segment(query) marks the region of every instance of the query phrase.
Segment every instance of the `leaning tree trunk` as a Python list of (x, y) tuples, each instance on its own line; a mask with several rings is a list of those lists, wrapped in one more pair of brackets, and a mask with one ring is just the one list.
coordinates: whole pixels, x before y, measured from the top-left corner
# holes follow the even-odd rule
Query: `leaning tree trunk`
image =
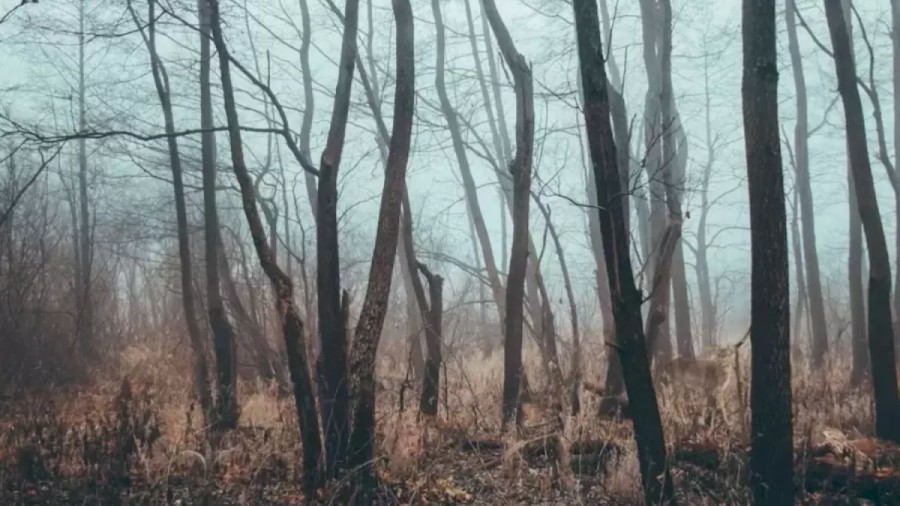
[(411, 141), (415, 95), (414, 31), (412, 10), (409, 0), (393, 0), (393, 8), (396, 25), (396, 83), (393, 115), (394, 119), (388, 156), (368, 285), (357, 325), (350, 367), (351, 383), (355, 407), (350, 445), (350, 464), (358, 470), (363, 498), (370, 497), (375, 488), (375, 478), (373, 457), (375, 432), (375, 370), (376, 354), (387, 309), (400, 229), (399, 219), (406, 182), (406, 173)]
[(596, 4), (595, 0), (573, 0), (575, 23), (584, 94), (584, 114), (589, 145), (596, 182), (603, 243), (616, 330), (616, 344), (621, 358), (625, 384), (632, 416), (646, 504), (670, 503), (674, 501), (672, 483), (666, 460), (666, 450), (659, 410), (650, 371), (649, 359), (641, 324), (641, 295), (635, 284), (631, 264), (628, 236), (625, 226), (622, 201), (618, 196), (623, 188), (616, 165), (616, 149), (610, 124), (606, 74)]
[(155, 1), (148, 2), (148, 23), (146, 35), (142, 28), (142, 22), (137, 16), (129, 0), (127, 5), (133, 19), (140, 32), (149, 54), (153, 79), (163, 114), (170, 165), (173, 181), (179, 251), (180, 277), (184, 317), (190, 343), (194, 355), (195, 369), (195, 387), (200, 406), (207, 423), (211, 423), (213, 415), (213, 404), (210, 390), (206, 351), (197, 318), (194, 294), (192, 269), (182, 166), (177, 137), (174, 135), (175, 128), (168, 77), (165, 67), (158, 55), (156, 47)]
[[(506, 291), (506, 302), (504, 356), (504, 381), (501, 424), (505, 429), (510, 421), (518, 419), (519, 397), (523, 374), (522, 349), (524, 314), (525, 279), (529, 268), (529, 210), (534, 142), (534, 113), (532, 75), (531, 70), (523, 55), (518, 52), (493, 0), (483, 0), (483, 7), (504, 58), (513, 76), (516, 99), (516, 153), (508, 165), (513, 187), (512, 209), (513, 221), (512, 242)], [(537, 299), (531, 298), (532, 305)]]
[(785, 202), (778, 122), (775, 0), (744, 0), (742, 29), (744, 50), (742, 92), (750, 209), (752, 270), (751, 277), (751, 434), (750, 479), (755, 504), (793, 505), (793, 446), (791, 411), (790, 315), (789, 276)]
[(898, 393), (890, 293), (891, 287), (890, 261), (876, 196), (867, 146), (864, 117), (856, 79), (856, 73), (847, 28), (840, 0), (825, 0), (826, 15), (834, 51), (834, 58), (839, 90), (844, 106), (849, 155), (859, 212), (866, 240), (870, 268), (868, 295), (868, 338), (875, 402), (875, 415), (876, 435), (880, 438), (900, 443), (900, 399)]
[(241, 191), (242, 205), (261, 267), (272, 284), (276, 297), (276, 307), (281, 320), (290, 374), (294, 389), (294, 394), (303, 450), (304, 487), (307, 493), (313, 493), (323, 482), (320, 466), (321, 448), (320, 430), (310, 374), (307, 361), (303, 321), (293, 298), (294, 283), (275, 262), (257, 206), (255, 190), (244, 160), (243, 145), (230, 72), (230, 56), (223, 36), (219, 19), (219, 0), (209, 0), (210, 22), (214, 44), (218, 53), (233, 169)]
[(216, 199), (216, 144), (213, 129), (213, 115), (210, 76), (211, 49), (210, 44), (212, 3), (207, 0), (199, 0), (198, 4), (200, 20), (200, 62), (201, 127), (204, 131), (201, 138), (201, 158), (203, 186), (206, 282), (207, 308), (216, 363), (218, 387), (217, 426), (223, 428), (236, 428), (238, 419), (237, 382), (237, 364), (234, 332), (226, 314), (221, 294), (218, 264), (219, 226)]
[(827, 332), (815, 232), (815, 218), (809, 168), (809, 152), (808, 145), (809, 131), (807, 118), (808, 114), (806, 83), (796, 30), (795, 13), (796, 7), (795, 0), (786, 0), (786, 20), (789, 46), (795, 89), (797, 116), (794, 134), (795, 164), (797, 192), (799, 193), (803, 251), (808, 291), (808, 300), (812, 327), (811, 342), (811, 366), (815, 369), (822, 367), (828, 349)]

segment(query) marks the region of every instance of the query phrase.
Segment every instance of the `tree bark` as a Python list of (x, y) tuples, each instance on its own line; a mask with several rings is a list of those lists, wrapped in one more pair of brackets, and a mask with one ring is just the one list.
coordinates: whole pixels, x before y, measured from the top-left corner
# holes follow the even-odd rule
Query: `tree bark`
[(165, 67), (158, 55), (156, 45), (155, 2), (148, 1), (148, 18), (147, 33), (142, 28), (142, 23), (128, 0), (127, 5), (133, 20), (138, 28), (149, 54), (153, 79), (164, 118), (164, 126), (167, 137), (170, 167), (172, 174), (176, 216), (183, 312), (190, 344), (194, 355), (195, 369), (195, 389), (202, 412), (207, 423), (211, 423), (213, 415), (213, 404), (210, 390), (206, 351), (198, 322), (195, 306), (192, 269), (182, 166), (177, 137), (173, 135), (175, 128), (168, 77)]
[(795, 164), (797, 192), (799, 193), (803, 251), (808, 292), (808, 299), (812, 329), (811, 340), (811, 366), (815, 369), (822, 368), (828, 348), (827, 332), (815, 232), (815, 217), (810, 177), (808, 140), (809, 136), (807, 96), (805, 77), (797, 37), (795, 15), (796, 5), (795, 0), (786, 0), (786, 19), (789, 48), (795, 88), (797, 118), (794, 133)]
[(595, 0), (573, 0), (582, 83), (585, 95), (584, 114), (598, 198), (602, 236), (616, 330), (616, 344), (621, 358), (626, 389), (632, 414), (646, 504), (669, 504), (674, 501), (671, 477), (666, 462), (666, 450), (659, 410), (650, 371), (650, 365), (641, 324), (641, 295), (634, 282), (622, 201), (618, 197), (622, 188), (617, 165), (616, 148), (610, 123), (606, 73)]
[(785, 201), (778, 122), (775, 0), (744, 0), (742, 28), (743, 38), (743, 64), (742, 95), (750, 208), (752, 269), (751, 278), (751, 445), (750, 468), (754, 503), (761, 505), (794, 505), (793, 482), (793, 459), (791, 375), (789, 332), (790, 326), (790, 302)]
[(210, 18), (213, 40), (218, 53), (229, 136), (233, 169), (241, 190), (242, 205), (261, 266), (274, 288), (278, 313), (281, 318), (290, 375), (292, 381), (303, 450), (304, 490), (311, 495), (324, 481), (320, 467), (321, 445), (315, 399), (307, 361), (303, 322), (293, 299), (293, 283), (275, 262), (257, 206), (255, 190), (244, 160), (242, 139), (230, 73), (229, 53), (223, 37), (219, 20), (219, 0), (209, 0)]
[(412, 10), (409, 0), (393, 0), (392, 4), (396, 25), (396, 84), (391, 138), (368, 285), (356, 329), (350, 368), (352, 389), (355, 406), (353, 429), (350, 441), (351, 454), (350, 463), (358, 469), (364, 497), (374, 492), (375, 478), (373, 458), (375, 431), (375, 370), (376, 354), (387, 308), (400, 229), (399, 222), (403, 197), (405, 191), (407, 164), (410, 150), (415, 98), (414, 28)]
[(826, 15), (834, 51), (834, 58), (839, 90), (844, 106), (849, 155), (859, 212), (866, 240), (870, 268), (868, 295), (868, 340), (875, 400), (875, 415), (876, 435), (880, 438), (900, 443), (900, 400), (898, 394), (890, 294), (891, 286), (890, 264), (883, 227), (877, 202), (867, 146), (864, 117), (856, 81), (856, 71), (851, 49), (847, 27), (839, 0), (825, 0)]
[(201, 138), (201, 156), (205, 226), (205, 254), (207, 307), (217, 370), (217, 414), (216, 427), (224, 429), (237, 427), (239, 408), (237, 397), (237, 364), (234, 332), (225, 312), (220, 287), (217, 250), (219, 246), (219, 227), (216, 197), (216, 153), (215, 132), (208, 131), (213, 127), (213, 115), (210, 76), (211, 55), (210, 40), (213, 4), (207, 0), (198, 0), (200, 24), (200, 60), (201, 128), (205, 130)]
[[(512, 212), (513, 218), (512, 243), (507, 277), (504, 354), (504, 381), (501, 424), (505, 429), (511, 420), (518, 419), (519, 397), (523, 374), (522, 349), (524, 318), (525, 279), (529, 265), (529, 211), (534, 143), (534, 117), (533, 90), (531, 70), (523, 55), (518, 52), (493, 0), (483, 0), (483, 7), (501, 52), (513, 77), (516, 99), (516, 152), (508, 166), (513, 186)], [(536, 299), (532, 297), (531, 302), (535, 303)], [(530, 259), (533, 264), (537, 259)]]

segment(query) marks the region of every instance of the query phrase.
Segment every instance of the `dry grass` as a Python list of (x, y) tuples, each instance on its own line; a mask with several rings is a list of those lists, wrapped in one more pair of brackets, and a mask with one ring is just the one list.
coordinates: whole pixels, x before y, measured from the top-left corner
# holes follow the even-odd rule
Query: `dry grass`
[[(209, 439), (192, 402), (187, 365), (171, 354), (147, 348), (133, 348), (123, 353), (118, 369), (91, 387), (55, 389), (6, 397), (0, 408), (0, 503), (7, 504), (277, 504), (300, 504), (299, 444), (291, 399), (278, 399), (271, 390), (252, 384), (242, 384), (240, 429)], [(378, 452), (384, 502), (400, 504), (641, 504), (640, 480), (629, 422), (598, 419), (595, 399), (585, 392), (582, 412), (569, 425), (579, 486), (572, 494), (560, 491), (553, 467), (552, 445), (544, 444), (553, 424), (539, 406), (527, 406), (527, 422), (511, 450), (497, 441), (502, 365), (500, 356), (483, 357), (479, 351), (448, 356), (438, 421), (417, 419), (417, 394), (404, 376), (403, 350), (388, 342), (377, 369), (384, 389), (379, 395)], [(744, 504), (749, 500), (746, 484), (746, 415), (732, 386), (722, 412), (709, 416), (702, 392), (665, 387), (658, 392), (678, 492), (684, 504)], [(837, 375), (818, 377), (795, 368), (795, 440), (798, 448), (812, 447), (826, 427), (854, 437), (871, 433), (871, 399), (867, 392), (852, 389)], [(748, 386), (747, 356), (742, 357), (740, 370), (745, 397)], [(533, 385), (545, 384), (536, 363), (529, 363)], [(122, 377), (130, 379), (131, 401), (121, 401)], [(825, 502), (825, 498), (804, 493), (800, 499), (806, 503)], [(588, 367), (586, 378), (602, 378), (603, 370)], [(327, 488), (316, 501), (328, 504), (331, 497)], [(716, 462), (713, 467), (704, 462), (711, 450)], [(831, 371), (850, 370), (842, 364), (832, 364)], [(841, 496), (829, 495), (827, 501), (839, 500)]]

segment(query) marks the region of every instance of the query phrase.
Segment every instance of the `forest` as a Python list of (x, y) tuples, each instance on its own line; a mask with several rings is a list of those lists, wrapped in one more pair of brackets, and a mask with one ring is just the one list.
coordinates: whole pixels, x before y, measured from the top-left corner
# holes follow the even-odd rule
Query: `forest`
[(0, 504), (19, 505), (551, 505), (900, 504), (900, 89), (900, 0), (47, 0), (0, 0), (0, 496)]

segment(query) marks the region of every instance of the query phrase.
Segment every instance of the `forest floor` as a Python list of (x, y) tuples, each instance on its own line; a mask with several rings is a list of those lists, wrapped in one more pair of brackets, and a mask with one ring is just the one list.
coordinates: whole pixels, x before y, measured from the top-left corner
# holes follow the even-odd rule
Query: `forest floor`
[[(173, 370), (176, 357), (138, 348), (123, 355), (123, 365), (88, 386), (10, 392), (0, 400), (0, 504), (271, 505), (303, 504), (306, 500), (300, 489), (299, 444), (292, 401), (248, 383), (242, 385), (240, 426), (236, 431), (210, 436), (191, 400), (189, 374)], [(586, 392), (581, 413), (571, 421), (568, 437), (572, 444), (572, 464), (577, 480), (576, 491), (560, 491), (548, 432), (553, 425), (539, 406), (527, 405), (526, 421), (513, 447), (501, 445), (497, 428), (500, 383), (498, 358), (469, 358), (448, 363), (439, 421), (416, 420), (416, 395), (402, 378), (389, 375), (401, 369), (388, 358), (378, 365), (384, 389), (379, 395), (378, 468), (383, 504), (494, 504), (498, 505), (643, 504), (630, 421), (598, 418), (595, 400)], [(868, 393), (848, 387), (844, 378), (816, 378), (801, 371), (794, 379), (796, 474), (799, 504), (900, 504), (900, 449), (871, 439), (871, 401)], [(711, 418), (701, 391), (658, 389), (676, 490), (682, 504), (748, 504), (746, 428), (748, 417), (736, 392), (746, 398), (746, 362), (741, 369), (743, 384)], [(339, 504), (338, 483), (327, 486), (311, 503)], [(128, 377), (128, 394), (122, 395), (124, 377)]]

